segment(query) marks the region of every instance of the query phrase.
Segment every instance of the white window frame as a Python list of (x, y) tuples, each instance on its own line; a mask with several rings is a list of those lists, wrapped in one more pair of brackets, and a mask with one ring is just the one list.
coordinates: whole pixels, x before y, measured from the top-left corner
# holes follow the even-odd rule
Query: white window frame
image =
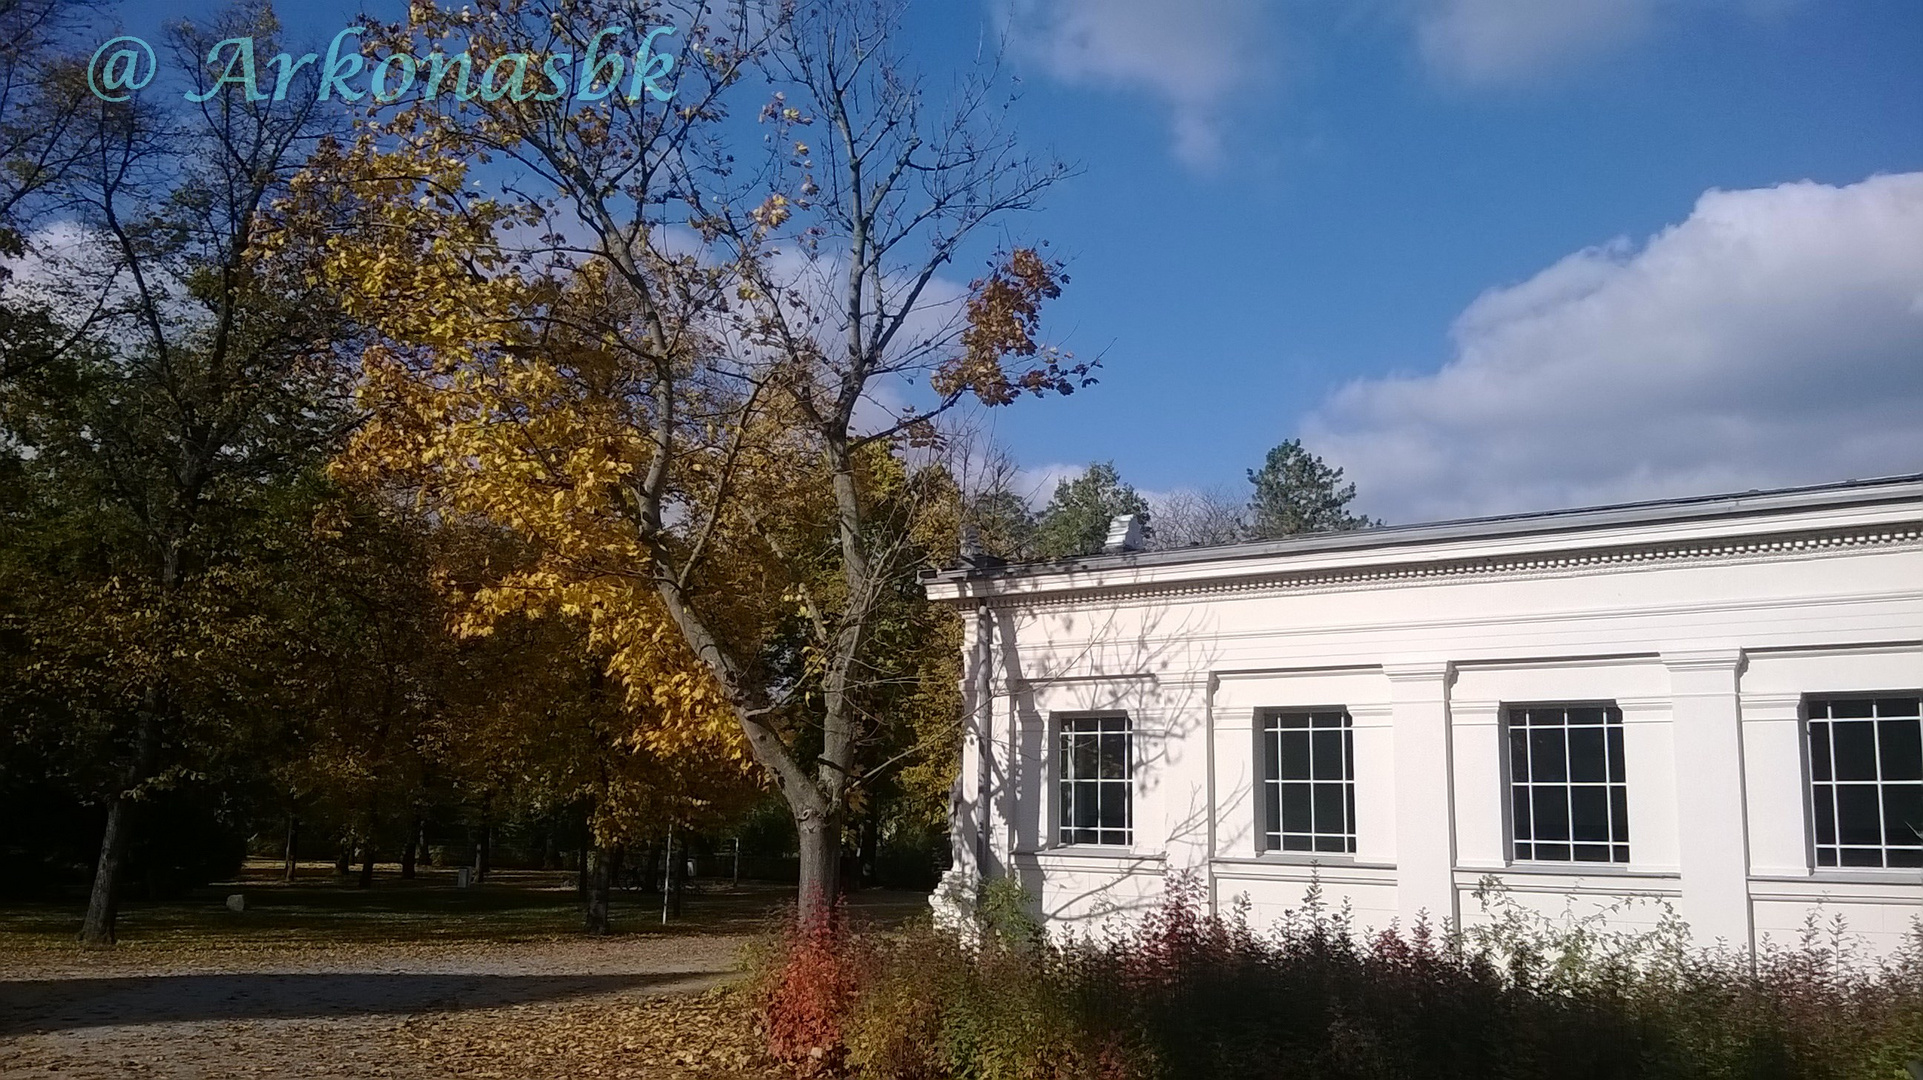
[[(1259, 832), (1263, 853), (1296, 857), (1353, 856), (1357, 849), (1354, 737), (1354, 719), (1345, 705), (1310, 707), (1277, 707), (1258, 710), (1258, 759), (1261, 771), (1259, 809), (1262, 816)], [(1339, 750), (1336, 776), (1317, 775), (1315, 746), (1318, 736), (1334, 734)], [(1284, 767), (1286, 733), (1302, 732), (1308, 760), (1303, 762), (1305, 775), (1291, 778)], [(1308, 789), (1308, 830), (1288, 829), (1288, 792), (1292, 786)], [(1334, 829), (1324, 829), (1315, 796), (1318, 787), (1338, 787), (1341, 796)], [(1307, 846), (1290, 846), (1293, 841)], [(1300, 725), (1284, 721), (1302, 721)]]
[[(1502, 753), (1505, 793), (1503, 807), (1506, 829), (1506, 857), (1511, 864), (1580, 867), (1628, 867), (1633, 854), (1628, 807), (1627, 749), (1622, 711), (1615, 700), (1506, 703), (1502, 711)], [(1534, 761), (1539, 742), (1525, 734), (1522, 740), (1526, 776), (1517, 776), (1517, 733), (1560, 730), (1562, 751), (1561, 778), (1537, 778)], [(1570, 730), (1601, 730), (1603, 779), (1575, 780)], [(1601, 790), (1607, 839), (1575, 839), (1576, 794), (1579, 789)], [(1551, 791), (1562, 789), (1565, 839), (1539, 838), (1535, 820), (1539, 791)], [(1569, 724), (1570, 711), (1595, 710), (1602, 714), (1597, 723)], [(1526, 823), (1518, 819), (1517, 795), (1520, 789), (1527, 797), (1529, 814), (1527, 839), (1520, 835)], [(1562, 724), (1527, 722), (1532, 714), (1563, 713)], [(1603, 849), (1608, 858), (1577, 858), (1578, 848)], [(1568, 856), (1544, 855), (1543, 848), (1566, 848)]]
[[(1885, 721), (1910, 721), (1918, 725), (1919, 743), (1923, 743), (1923, 691), (1902, 691), (1822, 693), (1805, 695), (1803, 706), (1803, 746), (1807, 767), (1804, 779), (1805, 804), (1810, 814), (1810, 865), (1817, 874), (1894, 871), (1912, 874), (1923, 865), (1923, 838), (1910, 843), (1891, 843), (1891, 824), (1887, 788), (1923, 788), (1923, 780), (1885, 777), (1886, 770), (1897, 764), (1886, 757)], [(1873, 778), (1839, 778), (1835, 756), (1837, 724), (1866, 725), (1869, 731)], [(1874, 790), (1877, 808), (1877, 843), (1846, 842), (1841, 832), (1844, 791), (1859, 791)], [(1849, 712), (1868, 711), (1867, 717), (1833, 715), (1840, 704)], [(1876, 861), (1844, 862), (1847, 853), (1863, 858), (1873, 852)], [(1891, 863), (1891, 851), (1902, 852), (1902, 861)], [(1902, 749), (1891, 747), (1891, 757)]]
[[(1054, 765), (1053, 790), (1053, 846), (1060, 848), (1129, 849), (1133, 848), (1136, 794), (1134, 787), (1137, 730), (1127, 713), (1061, 714), (1053, 718), (1051, 759)], [(1090, 778), (1076, 774), (1069, 741), (1075, 735), (1096, 737), (1096, 775)], [(1094, 786), (1097, 799), (1096, 826), (1083, 827), (1070, 824), (1076, 803), (1077, 786)], [(1121, 736), (1123, 741), (1123, 766), (1119, 777), (1107, 776), (1099, 744), (1103, 737)], [(1123, 826), (1101, 826), (1101, 806), (1118, 789), (1123, 799)], [(1094, 838), (1080, 838), (1080, 833), (1095, 833)]]

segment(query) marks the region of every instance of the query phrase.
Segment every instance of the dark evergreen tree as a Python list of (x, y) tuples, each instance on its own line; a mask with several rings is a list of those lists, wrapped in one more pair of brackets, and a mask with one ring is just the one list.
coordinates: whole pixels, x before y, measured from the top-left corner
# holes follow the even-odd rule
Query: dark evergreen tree
[(981, 494), (968, 501), (965, 517), (968, 523), (974, 525), (983, 551), (988, 554), (1013, 561), (1018, 561), (1034, 557), (1039, 519), (1019, 493), (1009, 488), (998, 488)]
[(1112, 519), (1123, 514), (1141, 514), (1147, 536), (1149, 508), (1148, 501), (1130, 485), (1122, 481), (1112, 462), (1099, 462), (1091, 465), (1081, 477), (1059, 483), (1049, 504), (1042, 513), (1036, 531), (1036, 553), (1040, 558), (1050, 559), (1099, 553), (1107, 537)]
[(1380, 526), (1382, 522), (1349, 512), (1348, 506), (1356, 498), (1356, 485), (1342, 483), (1343, 470), (1328, 465), (1303, 447), (1299, 440), (1291, 439), (1271, 449), (1261, 470), (1249, 470), (1248, 478), (1255, 488), (1249, 507), (1249, 531), (1251, 538), (1270, 539), (1300, 534), (1352, 530)]

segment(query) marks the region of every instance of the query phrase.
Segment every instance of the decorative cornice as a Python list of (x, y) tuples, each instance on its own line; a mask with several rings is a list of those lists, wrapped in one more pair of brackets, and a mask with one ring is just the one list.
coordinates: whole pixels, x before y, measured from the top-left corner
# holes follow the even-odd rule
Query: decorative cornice
[(1231, 595), (1256, 596), (1285, 593), (1345, 591), (1394, 587), (1452, 579), (1534, 579), (1611, 573), (1653, 564), (1687, 566), (1718, 562), (1752, 563), (1777, 561), (1883, 547), (1908, 548), (1923, 547), (1923, 525), (1908, 524), (1844, 530), (1826, 530), (1712, 540), (1622, 545), (1548, 555), (1504, 555), (1306, 571), (1279, 571), (1211, 581), (1087, 587), (1042, 593), (1009, 593), (986, 597), (990, 606), (1034, 609), (1082, 605), (1095, 598), (1120, 601)]

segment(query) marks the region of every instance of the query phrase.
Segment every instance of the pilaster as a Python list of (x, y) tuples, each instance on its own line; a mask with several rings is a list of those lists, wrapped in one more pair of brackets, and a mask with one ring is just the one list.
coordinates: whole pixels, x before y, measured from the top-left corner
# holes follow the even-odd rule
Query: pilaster
[(1682, 885), (1679, 913), (1689, 924), (1697, 943), (1706, 945), (1718, 941), (1746, 950), (1753, 947), (1753, 923), (1748, 891), (1748, 860), (1739, 679), (1745, 661), (1741, 649), (1664, 650), (1661, 658), (1672, 679), (1672, 727), (1677, 765), (1677, 823)]
[(1458, 917), (1453, 871), (1455, 859), (1448, 695), (1454, 667), (1444, 660), (1386, 664), (1383, 670), (1391, 685), (1395, 778), (1396, 857), (1399, 919), (1406, 929), (1424, 915), (1433, 926)]

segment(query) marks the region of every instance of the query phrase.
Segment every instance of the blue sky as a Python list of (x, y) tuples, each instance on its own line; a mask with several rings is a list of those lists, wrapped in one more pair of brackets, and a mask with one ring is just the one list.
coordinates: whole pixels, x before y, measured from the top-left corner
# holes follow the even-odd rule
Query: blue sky
[[(1396, 522), (1923, 470), (1923, 174), (1923, 122), (1923, 3), (1899, 0), (919, 0), (908, 19), (909, 49), (935, 78), (973, 61), (978, 42), (1008, 33), (1023, 135), (1083, 169), (1019, 229), (1069, 257), (1072, 286), (1045, 318), (1057, 341), (1105, 361), (1101, 385), (1063, 402), (1024, 402), (993, 415), (994, 433), (1040, 478), (1104, 458), (1144, 490), (1216, 487), (1235, 493), (1268, 446), (1297, 434), (1360, 483), (1363, 507)], [(131, 3), (116, 9), (130, 32), (206, 5)], [(289, 21), (319, 34), (342, 23), (359, 5), (309, 6)]]

